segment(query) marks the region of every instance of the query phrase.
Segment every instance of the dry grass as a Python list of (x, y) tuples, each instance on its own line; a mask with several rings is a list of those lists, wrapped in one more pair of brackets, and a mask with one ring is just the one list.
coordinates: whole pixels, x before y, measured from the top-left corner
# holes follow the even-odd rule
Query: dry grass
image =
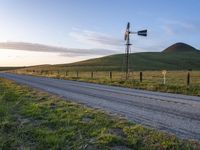
[(119, 72), (113, 71), (112, 74), (112, 78), (110, 78), (110, 72), (105, 72), (100, 71), (96, 72), (93, 72), (93, 78), (92, 76), (92, 72), (69, 72), (65, 70), (58, 70), (60, 71), (54, 70), (39, 70), (35, 71), (20, 69), (22, 70), (17, 70), (16, 73), (22, 74), (26, 74), (38, 76), (42, 76), (54, 78), (58, 78), (70, 80), (77, 80), (86, 82), (90, 82), (103, 84), (121, 86), (125, 87), (143, 89), (147, 90), (158, 91), (176, 93), (191, 95), (200, 96), (200, 71), (191, 71), (190, 74), (190, 84), (191, 85), (187, 86), (187, 77), (188, 71), (167, 71), (166, 78), (166, 85), (163, 85), (163, 76), (161, 72), (162, 71), (143, 71), (143, 79), (141, 83), (140, 80), (140, 71), (132, 72), (129, 75), (129, 80), (125, 80), (125, 75), (123, 72)]

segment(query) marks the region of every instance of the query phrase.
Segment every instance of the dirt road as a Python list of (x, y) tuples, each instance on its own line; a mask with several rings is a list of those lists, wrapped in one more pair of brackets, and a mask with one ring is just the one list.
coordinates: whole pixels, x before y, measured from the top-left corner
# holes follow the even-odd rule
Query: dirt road
[(188, 96), (181, 95), (156, 92), (152, 92), (148, 91), (117, 87), (94, 84), (81, 82), (55, 79), (40, 77), (36, 77), (24, 75), (20, 75), (5, 73), (0, 73), (0, 77), (2, 77), (13, 80), (19, 83), (24, 84), (36, 88), (59, 95), (67, 99), (90, 106), (95, 108), (99, 108), (106, 111), (124, 116), (131, 121), (149, 126), (172, 133), (178, 136), (183, 138), (194, 139), (200, 140), (200, 97)]

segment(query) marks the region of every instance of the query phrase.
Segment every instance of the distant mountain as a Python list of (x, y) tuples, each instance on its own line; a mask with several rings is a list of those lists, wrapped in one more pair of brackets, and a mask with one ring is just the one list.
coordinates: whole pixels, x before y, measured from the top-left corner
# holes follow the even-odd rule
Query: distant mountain
[(183, 43), (179, 42), (181, 43), (176, 43), (165, 49), (163, 52), (167, 53), (170, 52), (196, 52), (200, 51), (195, 48), (187, 44)]
[[(191, 46), (183, 43), (177, 43), (160, 52), (148, 52), (134, 53), (130, 54), (130, 69), (133, 70), (164, 70), (162, 69), (171, 70), (186, 70), (191, 69), (196, 70), (200, 70), (200, 51), (199, 51)], [(49, 68), (56, 69), (60, 68), (61, 70), (78, 71), (120, 71), (124, 70), (125, 63), (125, 55), (123, 54), (119, 54), (115, 55), (112, 55), (100, 58), (91, 59), (74, 63), (47, 66), (39, 67), (44, 69)]]

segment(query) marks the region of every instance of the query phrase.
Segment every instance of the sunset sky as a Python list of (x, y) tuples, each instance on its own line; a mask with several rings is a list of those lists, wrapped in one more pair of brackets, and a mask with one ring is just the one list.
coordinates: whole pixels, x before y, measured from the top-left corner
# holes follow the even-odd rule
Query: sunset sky
[(154, 0), (149, 1), (145, 0), (0, 0), (0, 66), (23, 66), (43, 64), (56, 64), (73, 62), (95, 57), (99, 57), (112, 54), (120, 53), (124, 53), (124, 47), (123, 34), (128, 20), (131, 24), (131, 30), (136, 31), (142, 29), (148, 29), (148, 37), (142, 37), (134, 36), (131, 38), (132, 48), (132, 52), (136, 52), (161, 51), (172, 44), (179, 42), (184, 42), (200, 49), (200, 10), (200, 0), (170, 0), (168, 1)]

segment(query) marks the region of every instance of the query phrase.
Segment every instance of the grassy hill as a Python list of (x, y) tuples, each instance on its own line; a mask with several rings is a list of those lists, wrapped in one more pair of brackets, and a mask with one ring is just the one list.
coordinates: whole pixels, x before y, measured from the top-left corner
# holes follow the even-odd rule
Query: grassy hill
[[(145, 53), (135, 53), (130, 55), (130, 68), (134, 70), (160, 70), (164, 69), (171, 70), (188, 70), (186, 69), (200, 70), (200, 52), (186, 52), (180, 53), (176, 52), (172, 53), (149, 52), (143, 52)], [(65, 67), (69, 69), (70, 70), (95, 70), (108, 71), (110, 70), (121, 71), (123, 68), (125, 54), (118, 54), (118, 55), (114, 55), (95, 59), (88, 60), (70, 64), (58, 65), (57, 66), (61, 67)]]
[(171, 52), (197, 52), (199, 51), (195, 48), (187, 44), (183, 43), (179, 42), (181, 43), (176, 43), (170, 46), (163, 51), (164, 52), (166, 53)]
[[(133, 70), (160, 70), (164, 69), (171, 70), (186, 70), (191, 69), (196, 70), (200, 70), (200, 51), (196, 49), (189, 45), (182, 43), (177, 43), (160, 52), (150, 52), (134, 53), (130, 55), (130, 69)], [(118, 55), (113, 55), (100, 58), (77, 62), (75, 63), (58, 65), (56, 66), (68, 68), (70, 70), (85, 70), (89, 71), (94, 70), (108, 71), (111, 70), (120, 71), (124, 69), (122, 66), (124, 66), (125, 59), (125, 55), (123, 54), (116, 54)]]
[[(130, 54), (130, 69), (138, 71), (143, 70), (164, 70), (162, 69), (171, 70), (186, 70), (190, 69), (195, 70), (200, 70), (200, 51), (196, 49), (189, 45), (182, 43), (177, 43), (160, 52), (148, 52), (134, 53)], [(53, 65), (47, 65), (35, 66), (34, 69), (52, 70), (56, 70), (61, 69), (61, 70), (78, 71), (121, 71), (125, 69), (123, 66), (125, 66), (125, 54), (115, 54), (117, 55), (112, 55), (104, 57), (87, 60), (74, 63), (67, 64)]]

